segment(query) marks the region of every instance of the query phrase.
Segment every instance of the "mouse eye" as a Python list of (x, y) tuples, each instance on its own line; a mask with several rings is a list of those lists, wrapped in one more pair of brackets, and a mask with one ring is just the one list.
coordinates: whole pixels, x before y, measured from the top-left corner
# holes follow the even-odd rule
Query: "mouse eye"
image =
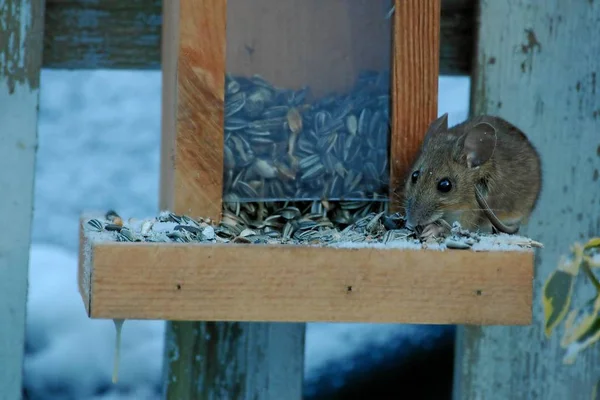
[(437, 188), (440, 192), (445, 193), (449, 192), (452, 188), (452, 185), (449, 179), (447, 178), (442, 178), (438, 183)]
[(413, 172), (411, 176), (411, 180), (413, 184), (416, 183), (416, 182), (418, 178), (420, 173), (419, 170), (417, 170)]

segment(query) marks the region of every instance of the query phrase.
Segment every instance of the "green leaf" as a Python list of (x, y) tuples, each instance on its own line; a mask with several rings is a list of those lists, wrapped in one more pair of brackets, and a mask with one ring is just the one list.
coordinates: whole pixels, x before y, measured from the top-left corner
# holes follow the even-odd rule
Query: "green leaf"
[(566, 353), (563, 362), (567, 364), (573, 363), (579, 353), (600, 339), (600, 297), (597, 296), (587, 302), (580, 308), (572, 311), (567, 319), (565, 333), (560, 345), (566, 348)]
[(571, 311), (565, 321), (565, 328), (561, 342), (561, 346), (564, 348), (577, 341), (589, 328), (595, 321), (598, 311), (597, 307), (599, 303), (597, 294), (596, 296), (586, 302), (581, 306)]
[(545, 333), (548, 338), (553, 330), (562, 320), (566, 314), (570, 303), (574, 285), (575, 277), (566, 271), (555, 270), (546, 282), (543, 289), (543, 302), (545, 321)]
[(545, 321), (545, 332), (546, 338), (550, 336), (554, 328), (562, 321), (566, 314), (570, 305), (575, 279), (579, 271), (583, 255), (583, 250), (580, 245), (575, 244), (572, 249), (572, 254), (568, 257), (562, 257), (556, 270), (552, 272), (546, 281), (543, 288), (542, 299)]
[(590, 268), (600, 268), (600, 237), (596, 237), (589, 240), (584, 246), (584, 260), (586, 261)]
[(596, 237), (591, 239), (584, 245), (584, 251), (586, 251), (593, 248), (600, 248), (600, 237)]

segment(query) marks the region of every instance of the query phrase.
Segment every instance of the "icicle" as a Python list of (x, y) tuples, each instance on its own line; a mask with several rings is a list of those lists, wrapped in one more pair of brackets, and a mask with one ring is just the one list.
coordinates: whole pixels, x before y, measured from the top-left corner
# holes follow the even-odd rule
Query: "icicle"
[(396, 5), (392, 6), (390, 10), (388, 12), (385, 17), (385, 19), (390, 19), (392, 16), (395, 10), (395, 6)]
[(115, 346), (114, 361), (112, 381), (114, 385), (118, 380), (118, 371), (120, 354), (121, 340), (121, 335), (122, 327), (125, 319), (112, 319), (115, 325), (116, 331), (116, 339)]

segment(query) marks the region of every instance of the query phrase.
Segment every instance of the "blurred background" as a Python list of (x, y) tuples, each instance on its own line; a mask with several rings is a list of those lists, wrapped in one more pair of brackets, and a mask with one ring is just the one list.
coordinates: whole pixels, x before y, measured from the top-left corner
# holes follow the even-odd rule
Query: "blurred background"
[[(76, 284), (78, 240), (78, 219), (82, 211), (116, 209), (124, 218), (154, 216), (158, 211), (161, 81), (161, 71), (76, 71), (44, 70), (42, 74), (35, 190), (35, 204), (31, 253), (24, 380), (24, 399), (160, 399), (164, 321), (127, 321), (123, 326), (122, 349), (118, 383), (114, 386), (111, 381), (115, 337), (114, 323), (109, 320), (91, 320), (87, 318)], [(382, 398), (377, 393), (415, 393), (420, 398), (451, 399), (454, 334), (453, 326), (355, 324), (308, 324), (306, 338), (305, 399), (327, 399)], [(442, 78), (439, 82), (439, 114), (448, 112), (450, 125), (463, 121), (468, 113), (469, 78)]]

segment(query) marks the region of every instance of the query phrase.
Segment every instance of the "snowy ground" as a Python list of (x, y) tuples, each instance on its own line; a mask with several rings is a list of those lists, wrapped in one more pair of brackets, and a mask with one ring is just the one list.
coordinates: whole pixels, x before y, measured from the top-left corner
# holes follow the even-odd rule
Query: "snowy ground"
[[(128, 321), (124, 325), (119, 385), (111, 385), (114, 337), (113, 321), (91, 320), (87, 318), (76, 287), (77, 241), (77, 222), (82, 211), (114, 208), (124, 215), (146, 216), (157, 212), (159, 162), (161, 81), (159, 72), (120, 71), (43, 71), (41, 96), (33, 234), (30, 268), (25, 384), (31, 397), (37, 399), (158, 399), (160, 384), (164, 323), (160, 321)], [(369, 346), (385, 346), (388, 342), (422, 341), (436, 335), (426, 327), (407, 325), (308, 324), (306, 349), (306, 379), (313, 380), (328, 363), (346, 359)], [(441, 78), (439, 112), (449, 112), (451, 125), (461, 121), (467, 116), (469, 81), (465, 78)]]

